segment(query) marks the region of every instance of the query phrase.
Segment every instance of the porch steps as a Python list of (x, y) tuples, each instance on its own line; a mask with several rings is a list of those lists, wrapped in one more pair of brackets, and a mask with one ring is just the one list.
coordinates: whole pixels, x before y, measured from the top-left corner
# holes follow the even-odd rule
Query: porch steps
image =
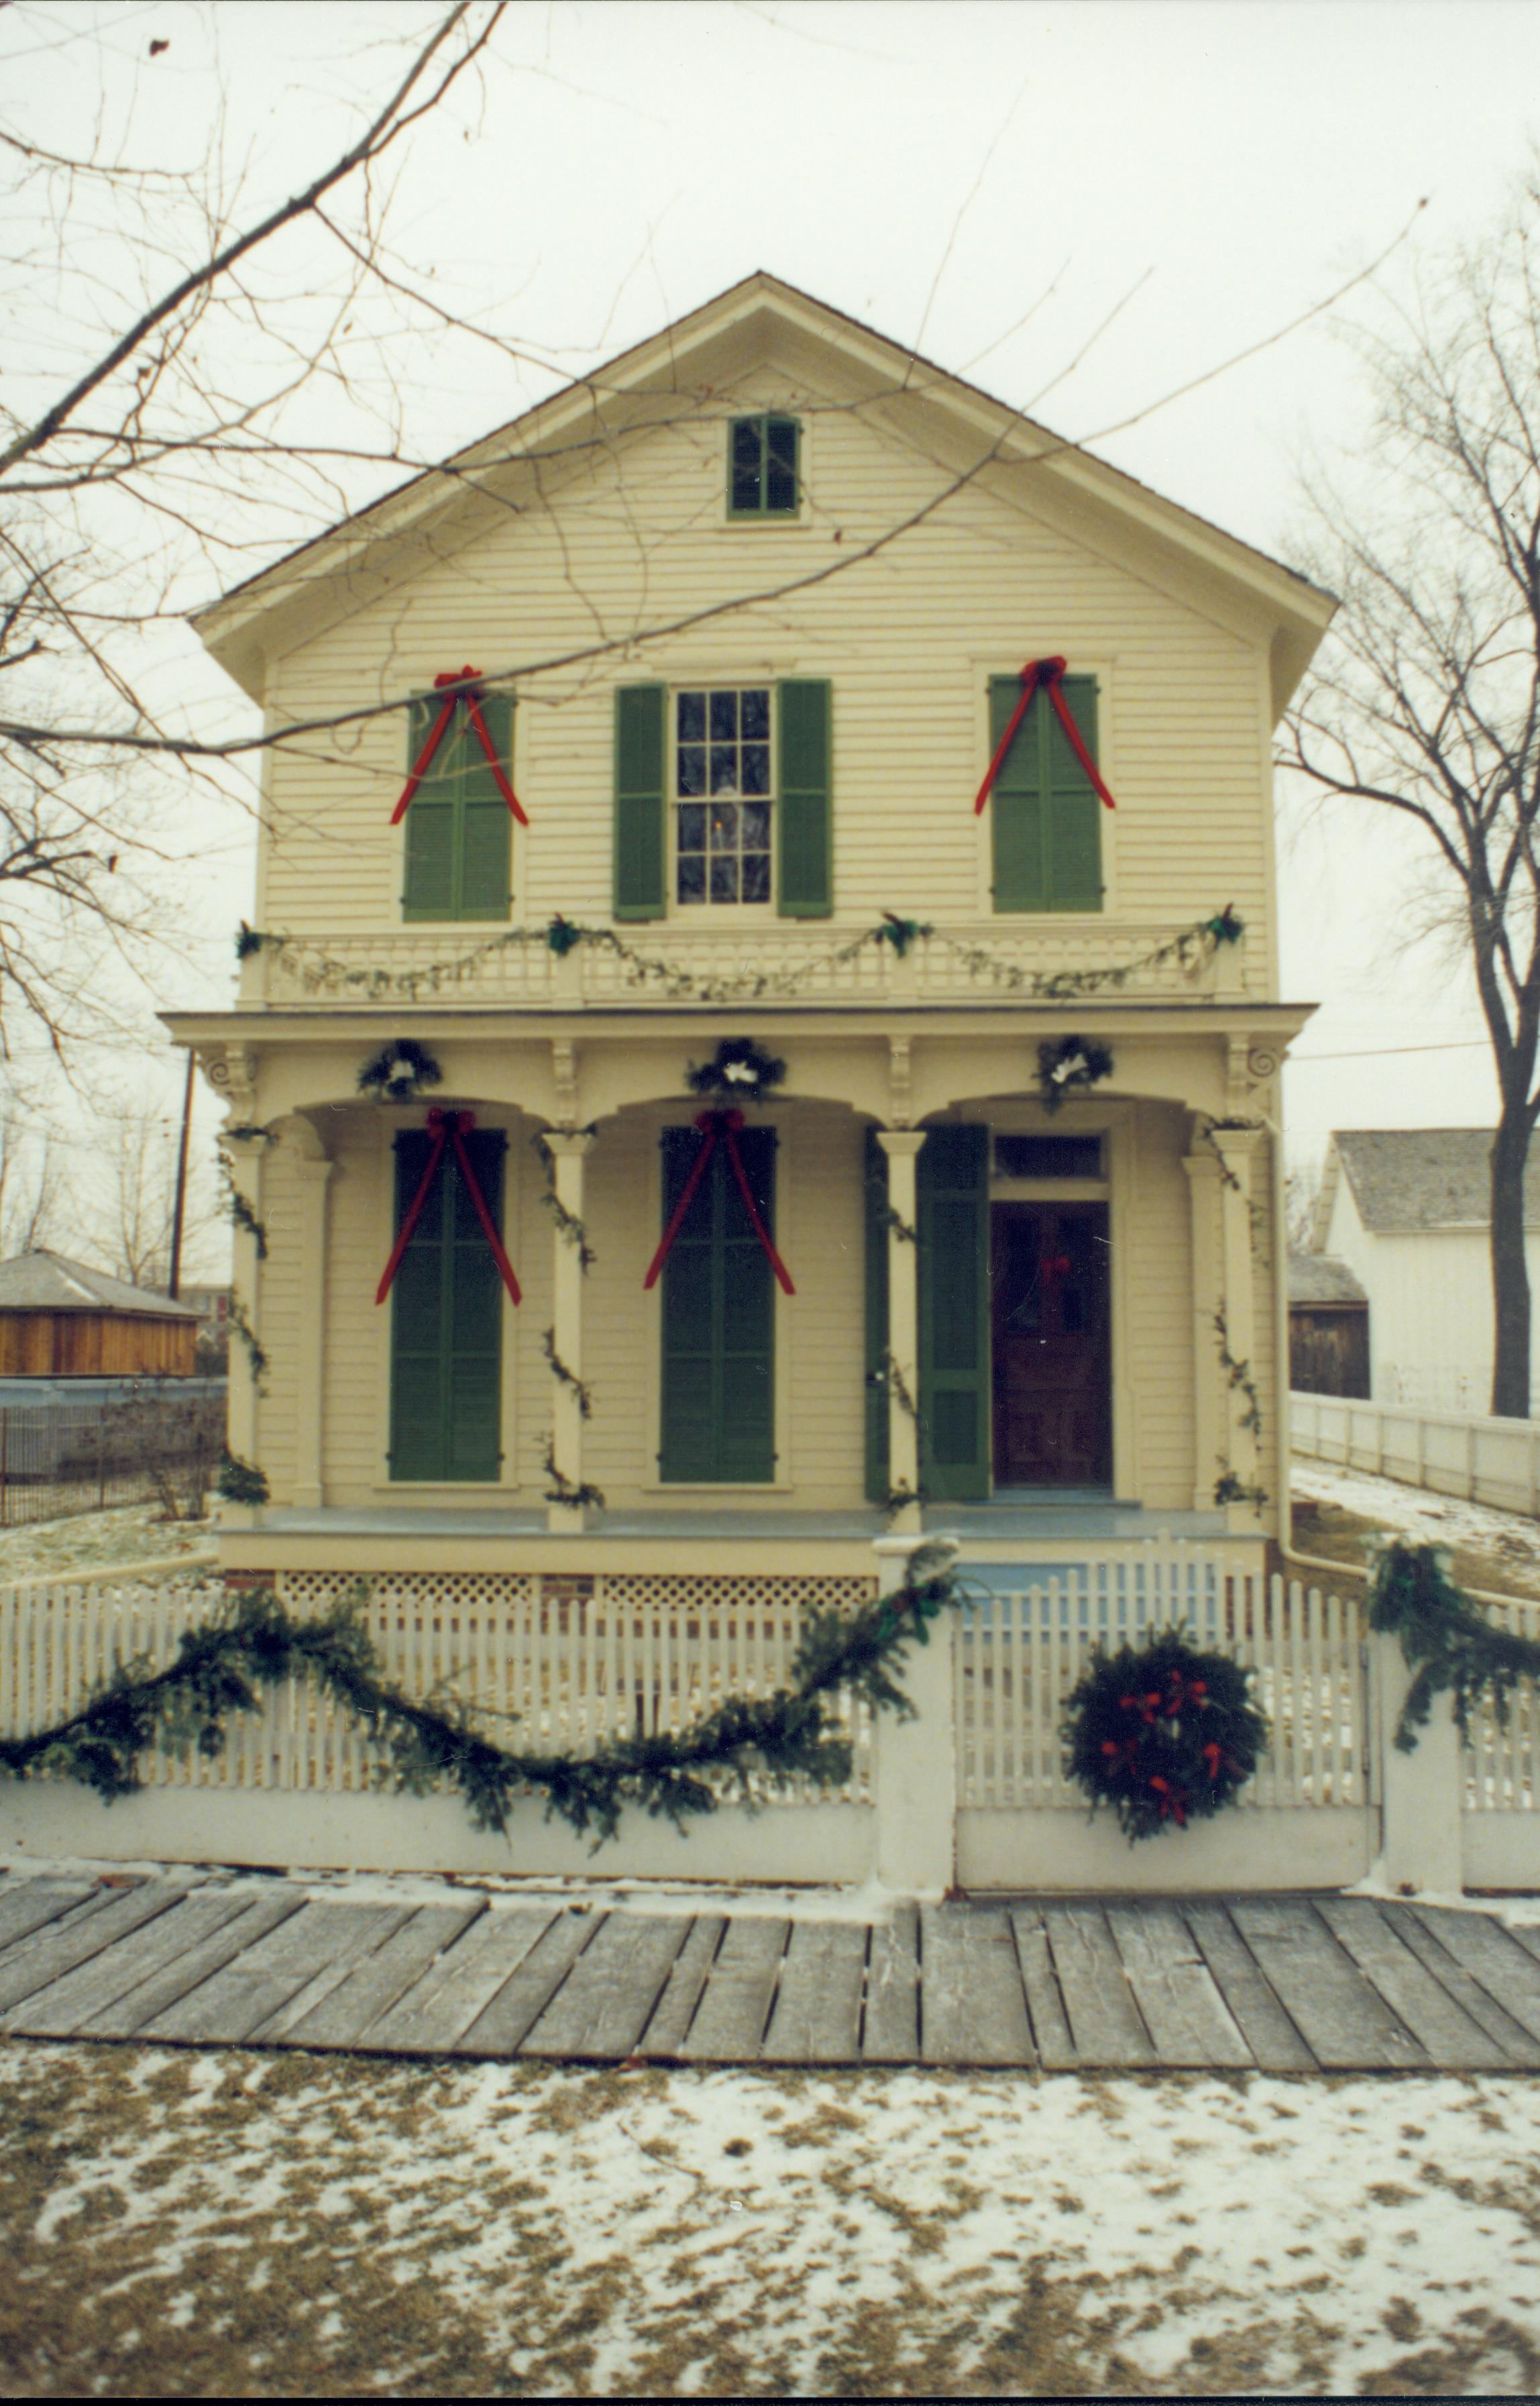
[(350, 1903), (287, 1882), (203, 1883), (0, 1877), (0, 2035), (544, 2060), (921, 2064), (1040, 2069), (1493, 2072), (1540, 2069), (1540, 1929), (1507, 1929), (1483, 1913), (1339, 1895), (1107, 1900), (1044, 1899), (897, 1908), (888, 1922), (619, 1910), (558, 1901), (507, 1904), (466, 1892), (450, 1904)]

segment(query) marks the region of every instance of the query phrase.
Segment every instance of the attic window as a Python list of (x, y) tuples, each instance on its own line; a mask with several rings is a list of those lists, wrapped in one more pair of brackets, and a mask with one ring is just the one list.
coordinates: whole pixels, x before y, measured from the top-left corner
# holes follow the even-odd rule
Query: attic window
[(798, 448), (799, 428), (796, 418), (765, 416), (736, 418), (729, 425), (728, 489), (728, 516), (735, 518), (798, 516), (799, 508)]

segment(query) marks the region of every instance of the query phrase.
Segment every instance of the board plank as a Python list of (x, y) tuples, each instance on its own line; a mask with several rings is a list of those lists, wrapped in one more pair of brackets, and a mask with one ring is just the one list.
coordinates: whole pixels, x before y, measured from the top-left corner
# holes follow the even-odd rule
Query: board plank
[(769, 2029), (760, 2051), (763, 2060), (784, 2062), (854, 2062), (860, 2059), (860, 2022), (869, 1934), (866, 1923), (794, 1921), (780, 1977)]
[(1011, 1908), (1010, 1915), (1034, 2040), (1043, 2067), (1049, 2070), (1073, 2069), (1079, 2060), (1059, 1988), (1041, 1909), (1035, 1907)]
[(728, 1921), (720, 1915), (696, 1917), (671, 1971), (658, 2003), (633, 2052), (647, 2060), (676, 2060), (682, 2059), (682, 2050)]
[(355, 1958), (378, 1943), (382, 1926), (392, 1908), (374, 1904), (356, 1905), (311, 1900), (295, 1915), (255, 1941), (208, 1979), (141, 2025), (139, 2034), (148, 2039), (205, 2043), (238, 2044), (248, 2039), (323, 1967)]
[(1314, 2070), (1317, 2061), (1221, 1903), (1184, 1900), (1179, 1908), (1258, 2067), (1264, 2071)]
[(290, 2031), (349, 1976), (360, 1960), (375, 1952), (410, 1918), (413, 1907), (406, 1905), (381, 1907), (378, 1922), (372, 1928), (359, 1931), (358, 1943), (346, 1946), (323, 1962), (278, 2009), (265, 2017), (249, 2035), (249, 2043), (266, 2045), (284, 2042)]
[(4, 1949), (87, 1900), (105, 1903), (110, 1891), (93, 1891), (90, 1882), (60, 1882), (28, 1878), (7, 1883), (0, 1894), (0, 1949)]
[(1540, 1964), (1487, 1914), (1413, 1904), (1410, 1910), (1454, 1960), (1533, 2038), (1540, 2038)]
[(217, 1974), (247, 1948), (302, 1911), (305, 1901), (302, 1893), (288, 1889), (247, 1896), (246, 1911), (218, 1931), (181, 1953), (82, 2024), (81, 2034), (92, 2037), (125, 2037), (136, 2035), (141, 2025)]
[(1313, 1907), (1300, 1899), (1236, 1900), (1231, 1907), (1233, 1920), (1323, 2069), (1430, 2069), (1426, 2052), (1343, 1952)]
[(757, 2059), (770, 2010), (789, 1932), (787, 1921), (762, 1917), (731, 1918), (682, 2052), (685, 2060), (750, 2061)]
[(1106, 1908), (1107, 1922), (1158, 2062), (1174, 2068), (1253, 2067), (1253, 2057), (1186, 1924), (1170, 1905), (1151, 1901), (1136, 1904), (1109, 1902)]
[(1460, 2008), (1368, 1899), (1321, 1899), (1317, 1909), (1343, 1948), (1439, 2067), (1456, 2070), (1510, 2070), (1512, 2061), (1499, 2045)]
[(458, 2054), (496, 2058), (513, 2056), (567, 1975), (572, 1963), (591, 1942), (604, 1917), (570, 1909), (558, 1915), (518, 1967), (502, 1986), (451, 2051)]
[(482, 1899), (448, 1905), (431, 1904), (418, 1907), (395, 1932), (352, 1966), (346, 1976), (282, 2033), (284, 2044), (320, 2049), (352, 2047), (363, 2029), (383, 2015), (416, 1983), (427, 1968), (488, 1909)]
[(1037, 2061), (1010, 1921), (1003, 1909), (925, 1905), (921, 1912), (921, 1986), (922, 2060), (928, 2063), (1036, 2065)]
[(1149, 2067), (1160, 2059), (1143, 2023), (1128, 1977), (1102, 1909), (1096, 1904), (1045, 1905), (1043, 1918), (1058, 1983), (1081, 2066), (1130, 2068)]
[(1460, 1965), (1406, 1904), (1386, 1900), (1378, 1907), (1404, 1943), (1470, 2018), (1501, 2048), (1506, 2060), (1517, 2068), (1540, 2068), (1540, 2042), (1508, 2013)]
[(861, 2053), (865, 2061), (914, 2063), (920, 2059), (919, 2008), (918, 1911), (912, 1906), (897, 1906), (887, 1922), (871, 1926)]
[(215, 1891), (193, 1894), (126, 1936), (105, 1952), (83, 1962), (0, 2018), (0, 2027), (33, 2036), (74, 2034), (94, 2015), (121, 2000), (250, 1909), (250, 1894)]
[(169, 1883), (148, 1883), (133, 1889), (111, 1892), (107, 1902), (98, 1906), (90, 1901), (78, 1911), (43, 1928), (7, 1951), (0, 1962), (0, 2016), (16, 2006), (84, 1960), (99, 1954), (135, 1929), (174, 1906), (186, 1890)]
[(691, 1927), (685, 1917), (610, 1913), (573, 1965), (570, 1974), (521, 2043), (522, 2055), (620, 2060), (630, 2055), (651, 2017)]
[(356, 2044), (370, 2050), (423, 2053), (441, 2051), (454, 2045), (528, 1955), (557, 1916), (555, 1907), (542, 1911), (487, 1911), (446, 1954), (435, 1960), (397, 2003), (363, 2029)]

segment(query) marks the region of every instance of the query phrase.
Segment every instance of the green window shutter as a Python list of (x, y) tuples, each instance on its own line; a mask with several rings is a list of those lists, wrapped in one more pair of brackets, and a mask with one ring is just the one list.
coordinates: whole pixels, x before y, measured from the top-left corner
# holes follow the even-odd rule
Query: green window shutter
[(780, 727), (779, 870), (778, 909), (781, 916), (824, 917), (832, 913), (831, 687), (826, 680), (784, 681), (779, 687)]
[(921, 1485), (937, 1501), (983, 1500), (989, 1495), (988, 1129), (982, 1125), (952, 1125), (929, 1130), (918, 1158), (918, 1188)]
[[(407, 922), (507, 919), (511, 902), (512, 816), (463, 708), (457, 715), (405, 815), (403, 917)], [(514, 697), (489, 693), (481, 703), (484, 721), (505, 772), (511, 773)], [(442, 702), (439, 696), (417, 698), (409, 715), (409, 759), (418, 758)]]
[[(662, 1279), (662, 1374), (660, 1477), (666, 1482), (759, 1483), (774, 1479), (773, 1385), (774, 1295), (772, 1275), (732, 1176), (724, 1145), (719, 1143), (667, 1262)], [(766, 1226), (773, 1230), (774, 1132), (742, 1130), (738, 1140), (745, 1172)], [(664, 1225), (668, 1225), (698, 1155), (701, 1139), (694, 1127), (664, 1130)]]
[[(1037, 695), (996, 781), (992, 800), (995, 908), (1001, 912), (1098, 911), (1102, 903), (1099, 802), (1047, 698)], [(1097, 757), (1096, 680), (1090, 676), (1066, 676), (1064, 694), (1093, 758)], [(992, 757), (1021, 696), (1018, 677), (996, 677), (990, 680), (990, 745)]]
[[(502, 1281), (451, 1148), (403, 1258), (391, 1293), (391, 1480), (496, 1481), (501, 1472)], [(493, 1223), (501, 1227), (504, 1138), (497, 1131), (473, 1131), (465, 1139), (473, 1169)], [(414, 1129), (396, 1138), (396, 1226), (398, 1231), (426, 1170), (433, 1141), (426, 1131)]]
[(665, 688), (657, 685), (618, 688), (615, 697), (615, 758), (614, 916), (619, 921), (660, 918), (666, 909), (665, 766)]
[(887, 1159), (874, 1128), (868, 1125), (865, 1141), (864, 1185), (865, 1252), (865, 1492), (870, 1502), (886, 1502), (891, 1481), (889, 1435), (889, 1400), (884, 1371), (889, 1349), (887, 1182)]

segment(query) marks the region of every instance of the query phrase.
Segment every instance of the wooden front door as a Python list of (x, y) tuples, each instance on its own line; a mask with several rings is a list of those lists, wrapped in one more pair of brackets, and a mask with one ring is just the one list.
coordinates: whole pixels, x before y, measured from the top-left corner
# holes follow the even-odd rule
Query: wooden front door
[(993, 1208), (991, 1244), (994, 1407), (994, 1475), (996, 1487), (1109, 1486), (1111, 1477), (1108, 1212), (1105, 1204), (1000, 1203)]

